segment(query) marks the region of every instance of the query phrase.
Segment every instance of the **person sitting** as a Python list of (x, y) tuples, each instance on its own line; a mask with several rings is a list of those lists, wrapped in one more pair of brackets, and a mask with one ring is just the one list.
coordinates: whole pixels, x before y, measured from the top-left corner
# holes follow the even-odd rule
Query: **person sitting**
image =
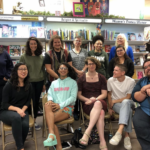
[(48, 138), (43, 143), (45, 147), (57, 145), (56, 148), (58, 150), (62, 150), (61, 142), (60, 137), (57, 126), (54, 124), (57, 122), (59, 122), (69, 118), (71, 116), (72, 116), (73, 111), (77, 95), (77, 84), (75, 80), (76, 78), (76, 74), (74, 70), (69, 64), (65, 63), (60, 63), (62, 64), (59, 64), (57, 71), (59, 77), (57, 80), (53, 81), (48, 91), (48, 102), (45, 103), (45, 109), (46, 121), (48, 126), (49, 132)]
[(132, 61), (128, 56), (126, 53), (125, 49), (122, 45), (118, 45), (116, 48), (116, 53), (114, 58), (110, 60), (109, 65), (109, 74), (111, 78), (113, 75), (113, 71), (116, 64), (124, 64), (126, 66), (127, 70), (126, 74), (124, 74), (130, 77), (132, 77), (134, 73), (134, 65)]
[(146, 76), (141, 79), (140, 79), (134, 88), (132, 94), (132, 99), (136, 102), (140, 103), (140, 106), (137, 108), (136, 109), (135, 113), (133, 117), (133, 123), (134, 127), (137, 137), (138, 140), (142, 148), (142, 150), (149, 150), (150, 148), (150, 99), (149, 101), (150, 93), (150, 59), (148, 59), (144, 61), (143, 66), (145, 75)]
[(119, 127), (115, 135), (110, 139), (109, 143), (113, 145), (118, 145), (121, 140), (122, 136), (123, 128), (125, 131), (124, 146), (127, 150), (131, 150), (132, 148), (129, 136), (129, 134), (132, 130), (132, 108), (134, 108), (134, 103), (131, 99), (131, 94), (133, 89), (135, 85), (135, 80), (127, 76), (125, 76), (126, 71), (127, 71), (126, 67), (122, 64), (117, 64), (114, 69), (113, 76), (114, 77), (109, 78), (107, 84), (108, 94), (109, 110), (110, 115), (115, 112), (119, 114)]
[(12, 133), (16, 143), (17, 149), (18, 150), (24, 150), (24, 143), (28, 134), (29, 126), (29, 117), (27, 109), (30, 104), (31, 100), (32, 93), (32, 89), (31, 85), (29, 81), (28, 71), (27, 66), (23, 63), (17, 63), (12, 71), (10, 81), (7, 82), (3, 89), (2, 98), (2, 106), (0, 112), (0, 120), (6, 124), (11, 125), (12, 127)]
[(81, 145), (87, 146), (88, 144), (88, 139), (90, 136), (91, 131), (93, 128), (95, 124), (97, 124), (96, 125), (100, 139), (100, 149), (107, 150), (106, 142), (104, 136), (104, 122), (105, 112), (107, 109), (107, 105), (105, 101), (105, 99), (107, 96), (107, 89), (106, 78), (102, 75), (96, 72), (97, 69), (100, 68), (100, 61), (93, 57), (87, 57), (86, 61), (85, 59), (85, 64), (86, 64), (88, 68), (88, 72), (79, 78), (77, 82), (78, 84), (78, 97), (82, 102), (83, 107), (83, 111), (88, 115), (90, 115), (90, 120), (89, 125), (80, 141), (79, 141)]

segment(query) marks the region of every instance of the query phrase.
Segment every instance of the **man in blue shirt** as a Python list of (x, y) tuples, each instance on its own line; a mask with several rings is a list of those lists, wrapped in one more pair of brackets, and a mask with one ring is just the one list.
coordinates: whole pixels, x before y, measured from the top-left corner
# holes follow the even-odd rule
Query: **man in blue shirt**
[(135, 112), (135, 114), (133, 118), (133, 122), (135, 130), (137, 137), (138, 140), (142, 148), (142, 150), (149, 150), (150, 148), (150, 59), (148, 59), (144, 61), (143, 67), (145, 75), (146, 76), (141, 79), (140, 79), (134, 88), (132, 94), (132, 99), (136, 102), (140, 103), (140, 107), (137, 108)]

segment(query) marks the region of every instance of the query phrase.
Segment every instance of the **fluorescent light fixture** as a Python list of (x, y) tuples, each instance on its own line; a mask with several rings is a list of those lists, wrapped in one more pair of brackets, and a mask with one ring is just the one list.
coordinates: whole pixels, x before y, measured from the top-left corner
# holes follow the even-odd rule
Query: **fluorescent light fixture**
[(21, 16), (12, 16), (0, 15), (0, 20), (21, 20)]

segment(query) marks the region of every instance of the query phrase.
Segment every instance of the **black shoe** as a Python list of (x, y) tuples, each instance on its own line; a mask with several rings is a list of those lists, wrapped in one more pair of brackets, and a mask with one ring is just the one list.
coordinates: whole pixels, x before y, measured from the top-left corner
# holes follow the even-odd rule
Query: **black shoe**
[(78, 114), (74, 113), (74, 118), (77, 122), (79, 119), (79, 118)]

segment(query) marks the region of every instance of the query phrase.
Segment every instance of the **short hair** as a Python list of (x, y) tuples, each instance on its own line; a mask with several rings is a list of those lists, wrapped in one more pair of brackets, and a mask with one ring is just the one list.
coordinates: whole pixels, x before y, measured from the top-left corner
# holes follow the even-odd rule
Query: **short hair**
[(125, 51), (127, 51), (128, 45), (128, 43), (125, 35), (123, 34), (118, 34), (116, 40), (115, 44), (116, 48), (118, 45), (117, 40), (118, 36), (121, 36), (124, 40), (125, 41), (124, 45)]
[(42, 43), (35, 37), (32, 37), (28, 38), (28, 39), (26, 43), (25, 49), (25, 53), (30, 56), (32, 55), (31, 48), (30, 50), (30, 45), (29, 45), (31, 40), (32, 40), (36, 41), (37, 45), (37, 48), (35, 52), (35, 55), (38, 56), (42, 54), (43, 48)]
[(78, 38), (82, 40), (81, 36), (77, 36), (73, 39), (76, 40), (74, 39)]
[(117, 66), (117, 68), (118, 66), (121, 71), (125, 71), (126, 74), (127, 70), (127, 69), (125, 65), (123, 64), (116, 64), (115, 67)]
[(144, 70), (144, 66), (146, 62), (150, 61), (150, 59), (146, 59), (143, 64), (143, 68)]
[(104, 45), (104, 37), (100, 35), (97, 35), (93, 37), (92, 42), (94, 45), (97, 40), (103, 41), (102, 42)]
[(96, 66), (96, 70), (100, 68), (101, 66), (100, 60), (99, 62), (95, 57), (87, 57), (85, 60), (85, 64), (88, 65), (88, 60), (92, 61)]
[(53, 48), (53, 43), (54, 39), (60, 39), (62, 45), (62, 38), (61, 37), (57, 35), (53, 35), (50, 40), (49, 43), (49, 49), (53, 49), (54, 47)]

